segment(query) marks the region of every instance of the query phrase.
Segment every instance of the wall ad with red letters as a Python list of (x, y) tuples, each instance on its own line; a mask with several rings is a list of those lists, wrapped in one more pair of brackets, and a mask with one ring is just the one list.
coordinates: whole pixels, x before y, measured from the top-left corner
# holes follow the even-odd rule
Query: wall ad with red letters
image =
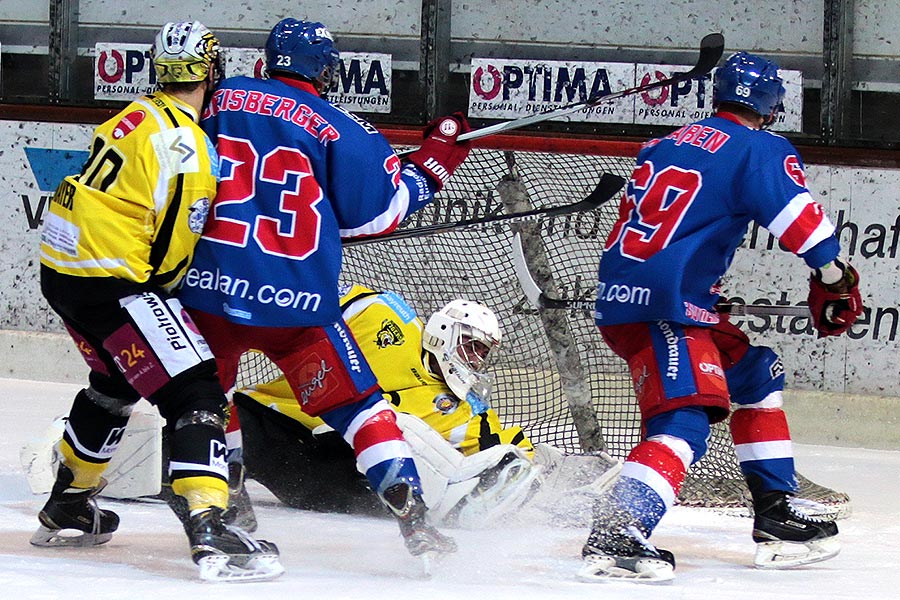
[[(668, 79), (677, 73), (689, 71), (690, 66), (651, 64), (606, 63), (575, 61), (545, 61), (513, 59), (472, 58), (468, 113), (472, 117), (509, 120), (557, 109), (567, 105)], [(553, 119), (562, 122), (585, 122), (680, 126), (712, 115), (712, 73), (700, 77), (599, 103)], [(772, 131), (797, 132), (802, 131), (802, 72), (781, 69), (785, 87), (784, 110), (772, 126)]]
[[(352, 112), (391, 113), (392, 67), (391, 54), (342, 52), (339, 68), (328, 94), (330, 101)], [(156, 75), (152, 65), (151, 46), (146, 44), (96, 43), (94, 49), (94, 98), (98, 100), (129, 101), (153, 91), (156, 87)], [(257, 49), (239, 48), (226, 48), (222, 50), (225, 61), (226, 76), (242, 75), (261, 78), (265, 72), (265, 62), (263, 52)]]

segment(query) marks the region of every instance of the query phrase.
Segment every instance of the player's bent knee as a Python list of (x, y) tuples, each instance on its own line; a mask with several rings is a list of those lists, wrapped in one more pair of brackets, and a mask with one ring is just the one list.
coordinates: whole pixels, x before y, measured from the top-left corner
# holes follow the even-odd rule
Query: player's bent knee
[[(751, 346), (741, 360), (726, 372), (732, 402), (738, 405), (747, 406), (767, 402), (780, 401), (780, 394), (784, 386), (784, 368), (780, 356), (770, 348), (763, 346)], [(769, 407), (761, 405), (758, 407)]]
[(223, 414), (206, 410), (194, 410), (181, 416), (175, 423), (174, 430), (177, 431), (189, 426), (206, 426), (214, 428), (223, 432), (225, 431), (225, 423)]
[(685, 466), (695, 463), (703, 457), (707, 451), (710, 432), (710, 423), (709, 418), (705, 410), (699, 407), (685, 407), (659, 414), (646, 421), (646, 439), (660, 442), (670, 447), (685, 462)]
[(173, 425), (184, 415), (198, 411), (205, 411), (218, 416), (220, 420), (224, 423), (227, 401), (215, 373), (215, 367), (213, 361), (206, 361), (192, 368), (177, 375), (148, 400), (157, 406), (161, 415), (169, 423)]
[(79, 394), (83, 393), (84, 397), (92, 403), (102, 409), (114, 416), (129, 417), (138, 399), (128, 397), (124, 398), (108, 395), (101, 392), (92, 386), (82, 390)]

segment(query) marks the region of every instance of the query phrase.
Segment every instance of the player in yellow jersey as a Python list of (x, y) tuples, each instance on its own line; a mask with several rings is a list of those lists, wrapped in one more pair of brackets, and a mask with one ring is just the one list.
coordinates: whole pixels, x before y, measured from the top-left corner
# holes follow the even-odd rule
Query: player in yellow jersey
[[(205, 103), (223, 73), (218, 39), (197, 21), (166, 24), (155, 37), (152, 54), (160, 90), (136, 100), (95, 130), (88, 159), (80, 174), (66, 177), (54, 194), (41, 236), (41, 286), (44, 297), (61, 319), (90, 368), (89, 385), (75, 396), (58, 449), (62, 457), (50, 496), (39, 515), (40, 527), (30, 542), (40, 546), (86, 546), (106, 543), (120, 524), (117, 514), (97, 507), (94, 497), (104, 486), (102, 475), (122, 438), (133, 407), (142, 396), (156, 406), (171, 432), (169, 474), (173, 489), (191, 515), (185, 526), (194, 559), (204, 579), (263, 579), (283, 573), (274, 544), (252, 539), (247, 533), (222, 521), (228, 498), (224, 423), (225, 395), (217, 379), (215, 363), (207, 345), (170, 291), (181, 281), (200, 237), (217, 187), (218, 156), (197, 121)], [(63, 534), (63, 529), (81, 533), (75, 537)]]
[[(379, 292), (357, 285), (341, 288), (341, 306), (344, 318), (395, 411), (405, 438), (410, 443), (423, 484), (424, 498), (433, 517), (465, 527), (480, 527), (515, 510), (537, 490), (543, 478), (553, 471), (559, 476), (562, 455), (545, 444), (539, 444), (535, 461), (535, 448), (519, 426), (504, 427), (495, 411), (488, 404), (493, 381), (487, 371), (502, 337), (495, 314), (481, 303), (455, 299), (423, 322), (401, 296), (392, 292)], [(259, 482), (285, 503), (301, 509), (380, 513), (355, 466), (353, 453), (343, 439), (318, 419), (303, 413), (303, 389), (298, 400), (283, 377), (246, 388), (233, 396), (240, 416), (240, 437), (233, 418), (229, 423), (229, 441), (243, 439), (242, 457), (249, 477)], [(611, 478), (617, 472), (608, 458), (590, 457), (574, 468), (590, 471), (588, 483)], [(318, 385), (313, 378), (307, 386)]]

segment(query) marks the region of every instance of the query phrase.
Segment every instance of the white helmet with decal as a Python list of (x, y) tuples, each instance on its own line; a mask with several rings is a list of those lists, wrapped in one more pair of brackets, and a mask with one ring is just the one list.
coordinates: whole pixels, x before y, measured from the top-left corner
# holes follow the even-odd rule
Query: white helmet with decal
[(489, 365), (493, 350), (500, 345), (501, 334), (497, 318), (489, 308), (479, 303), (461, 299), (452, 301), (431, 316), (425, 326), (423, 337), (423, 348), (435, 356), (446, 383), (460, 399), (465, 399), (474, 388), (479, 399), (485, 401), (490, 390), (491, 378), (484, 371)]

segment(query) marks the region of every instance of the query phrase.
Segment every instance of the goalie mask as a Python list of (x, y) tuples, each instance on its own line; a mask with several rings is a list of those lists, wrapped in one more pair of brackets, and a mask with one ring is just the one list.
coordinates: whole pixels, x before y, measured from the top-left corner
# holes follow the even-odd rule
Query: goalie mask
[(224, 64), (219, 42), (212, 32), (198, 21), (166, 23), (157, 34), (151, 51), (158, 84), (205, 81), (211, 69), (215, 72), (212, 83), (214, 87), (224, 76)]
[(487, 410), (487, 400), (494, 379), (484, 371), (490, 364), (494, 349), (500, 345), (501, 337), (498, 320), (492, 311), (485, 306), (476, 302), (458, 299), (451, 302), (430, 317), (425, 326), (423, 337), (423, 348), (434, 355), (447, 385), (459, 398), (471, 402), (473, 415)]

